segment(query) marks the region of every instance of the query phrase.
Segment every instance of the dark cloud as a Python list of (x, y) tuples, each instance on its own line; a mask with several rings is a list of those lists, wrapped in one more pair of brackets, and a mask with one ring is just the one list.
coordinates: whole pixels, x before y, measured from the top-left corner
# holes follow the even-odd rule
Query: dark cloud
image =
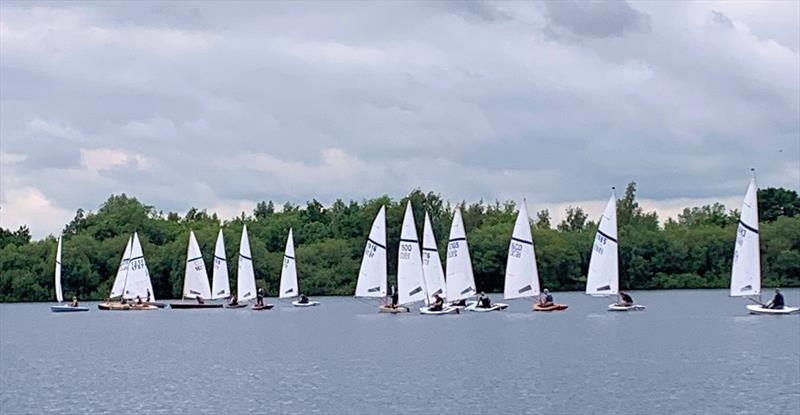
[(558, 1), (547, 1), (543, 2), (547, 17), (551, 24), (564, 29), (578, 36), (602, 38), (616, 36), (621, 36), (627, 33), (648, 33), (651, 29), (650, 16), (634, 9), (625, 1), (594, 1), (560, 0)]

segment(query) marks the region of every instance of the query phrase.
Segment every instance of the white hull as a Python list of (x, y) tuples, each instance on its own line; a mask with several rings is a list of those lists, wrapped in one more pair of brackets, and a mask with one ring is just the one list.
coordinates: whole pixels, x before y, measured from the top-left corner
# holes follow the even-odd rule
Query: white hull
[(460, 309), (456, 307), (445, 306), (442, 310), (436, 311), (432, 311), (427, 307), (420, 307), (420, 314), (427, 315), (435, 315), (456, 314), (460, 314)]
[(301, 303), (298, 301), (292, 301), (292, 305), (296, 307), (309, 307), (316, 306), (320, 304), (320, 302), (314, 301), (310, 301), (306, 303)]
[(781, 309), (774, 309), (766, 308), (760, 305), (747, 305), (746, 307), (751, 314), (761, 314), (778, 315), (791, 314), (800, 312), (800, 307), (785, 307)]
[(506, 309), (509, 305), (502, 303), (494, 303), (488, 308), (478, 307), (476, 302), (466, 307), (467, 310), (477, 312), (486, 312), (497, 311)]
[(616, 304), (610, 304), (608, 307), (608, 311), (623, 311), (621, 312), (630, 311), (642, 311), (646, 310), (646, 306), (635, 304), (629, 306), (625, 306)]

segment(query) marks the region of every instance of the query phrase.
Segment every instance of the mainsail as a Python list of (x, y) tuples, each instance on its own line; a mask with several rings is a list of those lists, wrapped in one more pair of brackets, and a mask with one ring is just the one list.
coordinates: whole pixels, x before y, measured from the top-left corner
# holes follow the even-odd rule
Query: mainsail
[(299, 296), (299, 291), (296, 266), (294, 248), (293, 233), (291, 228), (290, 228), (286, 243), (281, 274), (279, 297), (282, 298), (289, 298)]
[(63, 302), (63, 296), (61, 284), (61, 269), (62, 247), (62, 239), (59, 235), (56, 254), (55, 273), (55, 285), (56, 297), (58, 302)]
[(742, 204), (732, 265), (730, 296), (741, 296), (758, 295), (761, 291), (760, 257), (759, 246), (759, 230), (756, 180), (753, 176)]
[(187, 250), (187, 255), (184, 280), (183, 295), (186, 298), (195, 298), (200, 297), (206, 299), (211, 298), (211, 293), (206, 268), (194, 233), (190, 230), (189, 243)]
[(256, 297), (256, 285), (253, 264), (249, 242), (246, 225), (243, 227), (240, 245), (237, 280), (237, 298), (240, 303)]
[(387, 292), (386, 226), (385, 225), (385, 207), (382, 205), (372, 225), (363, 256), (356, 288), (355, 296), (360, 297), (385, 297)]
[(599, 296), (608, 295), (614, 295), (618, 293), (618, 251), (616, 205), (616, 198), (612, 189), (612, 194), (601, 218), (596, 235), (590, 261), (586, 287), (586, 294)]
[(226, 255), (222, 230), (220, 229), (216, 243), (214, 257), (213, 279), (212, 286), (212, 294), (211, 299), (215, 299), (226, 298), (230, 296), (230, 286)]
[(124, 284), (123, 297), (129, 299), (141, 298), (145, 302), (149, 296), (149, 302), (154, 302), (155, 298), (153, 293), (153, 289), (148, 270), (144, 257), (142, 247), (138, 237), (138, 233), (134, 233), (131, 248), (129, 262)]
[(540, 292), (540, 287), (534, 247), (527, 208), (525, 199), (523, 200), (516, 221), (509, 247), (505, 279), (504, 298), (508, 299), (537, 296)]
[(451, 226), (447, 252), (446, 280), (447, 288), (448, 300), (455, 301), (468, 298), (475, 295), (476, 291), (473, 271), (463, 222), (460, 207), (457, 206)]
[(123, 293), (125, 283), (125, 279), (127, 274), (129, 261), (130, 261), (130, 254), (132, 243), (132, 237), (129, 237), (124, 251), (123, 252), (121, 261), (113, 283), (110, 295), (111, 298), (120, 297)]
[(435, 294), (444, 298), (446, 297), (445, 280), (436, 242), (433, 232), (432, 225), (428, 213), (426, 212), (423, 232), (422, 265), (425, 284), (429, 302), (433, 302)]
[(397, 270), (398, 296), (398, 304), (407, 304), (426, 299), (420, 248), (411, 204), (408, 200), (403, 222), (400, 241), (398, 249), (398, 266)]

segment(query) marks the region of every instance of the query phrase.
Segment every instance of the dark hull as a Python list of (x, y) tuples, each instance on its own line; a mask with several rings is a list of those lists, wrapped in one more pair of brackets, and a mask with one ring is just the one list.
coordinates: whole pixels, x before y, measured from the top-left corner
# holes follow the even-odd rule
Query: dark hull
[(230, 309), (235, 309), (244, 308), (248, 307), (248, 304), (244, 303), (246, 304), (239, 304), (233, 305), (227, 304), (223, 307), (225, 308)]
[(265, 310), (269, 310), (273, 308), (275, 306), (272, 304), (266, 304), (262, 306), (260, 306), (254, 305), (251, 309), (255, 311)]
[(170, 303), (170, 308), (175, 309), (203, 309), (218, 308), (222, 308), (224, 304), (210, 304), (188, 303)]

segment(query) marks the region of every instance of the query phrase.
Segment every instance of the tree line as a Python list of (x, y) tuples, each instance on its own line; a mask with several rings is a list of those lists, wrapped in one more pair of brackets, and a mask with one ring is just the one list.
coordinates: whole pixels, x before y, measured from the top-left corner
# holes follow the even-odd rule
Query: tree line
[[(62, 284), (66, 296), (78, 295), (82, 300), (107, 298), (129, 235), (138, 231), (157, 298), (181, 298), (189, 229), (196, 233), (207, 267), (211, 271), (217, 231), (223, 229), (231, 286), (234, 290), (242, 225), (247, 224), (258, 286), (274, 297), (278, 288), (285, 241), (290, 227), (294, 232), (300, 291), (313, 295), (352, 295), (369, 229), (380, 206), (386, 205), (389, 278), (395, 280), (398, 242), (406, 200), (411, 200), (420, 237), (425, 210), (430, 214), (443, 261), (454, 206), (435, 193), (416, 190), (398, 201), (385, 196), (359, 202), (338, 200), (328, 207), (313, 199), (304, 206), (286, 203), (278, 210), (272, 201), (258, 203), (252, 213), (223, 221), (215, 214), (194, 207), (182, 216), (174, 212), (165, 213), (124, 194), (110, 196), (95, 213), (79, 209), (63, 230)], [(636, 201), (636, 184), (631, 182), (617, 204), (620, 272), (620, 287), (627, 289), (727, 288), (739, 213), (718, 204), (683, 209), (676, 219), (669, 218), (662, 224), (655, 212), (645, 212)], [(581, 207), (568, 207), (564, 220), (554, 224), (549, 211), (538, 211), (531, 222), (539, 272), (543, 287), (553, 290), (583, 290), (596, 226)], [(759, 201), (762, 273), (764, 286), (800, 286), (800, 199), (795, 191), (781, 188), (758, 190)], [(53, 270), (55, 265), (56, 237), (33, 240), (27, 227), (23, 226), (14, 231), (0, 228), (0, 301), (47, 301), (54, 298)], [(515, 202), (480, 203), (464, 204), (462, 210), (478, 290), (502, 292), (508, 246), (517, 212)]]

